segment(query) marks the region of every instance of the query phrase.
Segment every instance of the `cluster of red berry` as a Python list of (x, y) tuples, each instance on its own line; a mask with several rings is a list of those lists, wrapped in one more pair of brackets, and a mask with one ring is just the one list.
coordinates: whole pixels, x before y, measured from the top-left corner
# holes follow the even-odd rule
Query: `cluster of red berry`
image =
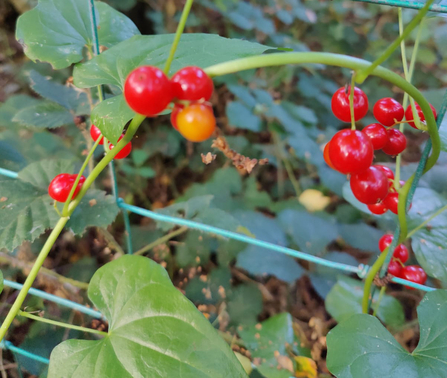
[[(373, 113), (378, 123), (374, 123), (367, 126), (361, 131), (349, 129), (344, 129), (336, 133), (332, 139), (326, 145), (324, 149), (324, 159), (330, 167), (344, 174), (350, 174), (350, 186), (355, 197), (361, 202), (368, 205), (369, 210), (375, 214), (383, 214), (389, 210), (397, 215), (398, 194), (394, 186), (394, 175), (392, 170), (382, 165), (372, 165), (374, 157), (374, 150), (381, 150), (387, 154), (393, 156), (400, 154), (406, 147), (406, 137), (398, 130), (392, 127), (401, 122), (406, 115), (406, 120), (411, 126), (416, 128), (411, 107), (410, 105), (405, 112), (401, 104), (392, 98), (383, 98), (374, 105)], [(342, 87), (333, 94), (331, 105), (334, 115), (343, 122), (351, 122), (350, 93), (352, 89)], [(357, 121), (363, 118), (368, 112), (368, 98), (360, 88), (355, 87), (353, 97), (354, 120)], [(418, 104), (415, 104), (420, 121), (424, 122), (425, 118)], [(436, 119), (436, 110), (432, 107), (433, 112)]]
[[(192, 66), (181, 69), (170, 79), (159, 68), (151, 66), (142, 66), (132, 71), (126, 79), (124, 87), (124, 95), (128, 104), (135, 112), (150, 117), (157, 115), (166, 109), (170, 103), (174, 103), (171, 115), (171, 122), (174, 128), (180, 132), (187, 139), (194, 142), (201, 142), (209, 138), (216, 129), (216, 122), (211, 105), (208, 103), (214, 90), (214, 83), (201, 68)], [(58, 202), (66, 202), (77, 176), (64, 173), (56, 176), (50, 183), (48, 191), (50, 196)], [(104, 138), (99, 129), (93, 124), (90, 129), (90, 135), (95, 142), (100, 138), (99, 144), (104, 145)], [(113, 159), (124, 159), (131, 153), (132, 145), (129, 141)], [(82, 175), (73, 196), (73, 200), (77, 196), (85, 180)], [(113, 149), (114, 145), (109, 142), (109, 149)], [(118, 141), (124, 138), (122, 134)]]
[(216, 127), (216, 122), (211, 105), (208, 103), (214, 90), (214, 85), (212, 80), (201, 68), (192, 66), (181, 69), (170, 79), (157, 67), (143, 66), (132, 71), (126, 80), (124, 88), (124, 95), (128, 104), (135, 112), (150, 117), (158, 114), (167, 108), (170, 103), (175, 102), (171, 115), (171, 122), (174, 128), (180, 132), (187, 140), (194, 142), (201, 142), (211, 137)]
[[(396, 277), (402, 278), (407, 280), (413, 282), (420, 284), (424, 284), (427, 279), (427, 275), (422, 267), (415, 265), (404, 266), (404, 263), (409, 259), (409, 253), (407, 247), (403, 244), (399, 244), (395, 249), (393, 253), (392, 259), (389, 264), (388, 269), (388, 273)], [(393, 240), (393, 235), (389, 234), (385, 234), (379, 241), (379, 248), (382, 253), (386, 248), (390, 246)]]

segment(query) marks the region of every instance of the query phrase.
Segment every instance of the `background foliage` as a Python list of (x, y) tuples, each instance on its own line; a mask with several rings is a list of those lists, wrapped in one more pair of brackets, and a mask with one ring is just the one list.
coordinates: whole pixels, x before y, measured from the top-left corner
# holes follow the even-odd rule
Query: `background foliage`
[[(284, 66), (218, 77), (213, 102), (218, 122), (232, 148), (252, 158), (269, 158), (269, 165), (257, 167), (250, 175), (236, 169), (220, 154), (211, 165), (204, 165), (200, 156), (211, 151), (211, 141), (195, 145), (186, 143), (170, 125), (168, 116), (146, 121), (138, 133), (131, 157), (117, 164), (120, 195), (129, 203), (224, 228), (335, 261), (356, 265), (374, 261), (379, 253), (377, 243), (382, 234), (394, 228), (395, 216), (374, 217), (352, 198), (345, 177), (327, 168), (322, 157), (322, 147), (342, 125), (330, 112), (331, 93), (346, 83), (349, 72), (314, 64), (301, 67)], [(112, 111), (121, 118), (109, 121), (121, 126), (134, 115), (124, 108), (119, 89), (133, 59), (143, 62), (154, 47), (167, 53), (172, 36), (153, 47), (151, 34), (174, 32), (182, 4), (176, 1), (109, 1), (111, 5), (124, 12), (129, 19), (101, 4), (98, 12), (111, 12), (121, 26), (118, 33), (106, 27), (101, 30), (99, 43), (109, 49), (99, 57), (74, 69), (52, 70), (49, 64), (29, 62), (13, 35), (17, 16), (36, 4), (32, 2), (11, 0), (0, 4), (0, 167), (19, 172), (19, 181), (0, 179), (0, 244), (4, 249), (0, 256), (4, 277), (21, 281), (45, 238), (44, 232), (57, 219), (45, 190), (50, 178), (62, 170), (74, 172), (91, 144), (88, 134), (91, 94), (66, 84), (72, 80), (81, 88), (94, 87), (99, 76), (107, 85), (108, 99), (93, 111), (92, 120), (98, 125), (100, 117)], [(324, 268), (252, 246), (131, 216), (133, 248), (165, 266), (174, 284), (200, 309), (246, 364), (249, 357), (256, 367), (250, 377), (315, 377), (330, 374), (326, 366), (326, 334), (335, 324), (360, 311), (361, 282)], [(198, 35), (185, 36), (179, 52), (195, 53), (187, 44), (200, 42), (204, 47), (203, 66), (251, 53), (257, 54), (274, 49), (344, 53), (372, 60), (398, 35), (396, 9), (343, 1), (198, 1), (187, 24), (187, 32), (208, 33), (251, 41), (228, 53), (223, 39)], [(74, 213), (67, 231), (58, 242), (47, 263), (48, 269), (79, 281), (89, 282), (97, 268), (123, 254), (124, 236), (122, 219), (110, 195), (111, 182), (105, 174), (81, 207), (82, 221)], [(423, 25), (421, 46), (413, 82), (438, 109), (446, 86), (445, 39), (447, 25), (442, 18), (430, 17)], [(415, 308), (423, 295), (391, 286), (376, 314), (394, 336), (403, 359), (414, 363), (406, 351), (416, 348), (418, 337)], [(416, 233), (411, 242), (413, 262), (419, 262), (434, 279), (429, 283), (444, 288), (447, 282), (445, 248), (447, 218), (444, 214)], [(410, 228), (415, 226), (446, 204), (447, 156), (444, 152), (437, 166), (421, 182), (410, 213)], [(13, 343), (47, 356), (65, 338), (86, 338), (77, 332), (64, 333), (49, 326), (19, 320), (11, 334)], [(92, 43), (89, 28), (73, 36), (69, 60), (61, 61), (48, 49), (48, 60), (58, 69), (87, 58), (83, 45)], [(87, 293), (44, 272), (39, 277), (39, 288), (76, 300), (85, 300)], [(427, 136), (407, 130), (409, 145), (403, 156), (403, 178), (412, 174)], [(26, 308), (47, 311), (51, 317), (79, 324), (90, 324), (89, 319), (29, 297)], [(403, 94), (373, 77), (362, 86), (372, 103), (388, 95), (400, 100)], [(18, 364), (30, 374), (45, 377), (46, 366), (21, 357)], [(360, 327), (371, 326), (386, 339), (391, 337), (378, 321), (356, 315)], [(401, 72), (400, 55), (397, 51), (385, 65)], [(34, 23), (42, 8), (35, 8), (20, 23)], [(57, 49), (63, 45), (60, 31), (47, 43)], [(43, 30), (35, 32), (33, 49), (40, 50)], [(393, 168), (393, 160), (383, 154), (376, 157)], [(46, 0), (45, 17), (51, 17), (52, 1)], [(2, 302), (10, 302), (14, 294), (5, 289)], [(122, 133), (118, 128), (107, 136), (113, 141)], [(444, 151), (447, 151), (447, 133), (443, 125)], [(112, 63), (116, 70), (111, 73), (103, 69)], [(19, 22), (18, 38), (25, 38)], [(7, 373), (18, 377), (17, 369), (10, 369)], [(406, 21), (415, 13), (404, 11)], [(130, 41), (111, 46), (133, 35)], [(80, 14), (80, 24), (89, 14)], [(415, 353), (427, 348), (421, 343)], [(144, 43), (145, 50), (133, 48)], [(373, 122), (371, 114), (363, 123)], [(86, 124), (78, 116), (87, 116)]]

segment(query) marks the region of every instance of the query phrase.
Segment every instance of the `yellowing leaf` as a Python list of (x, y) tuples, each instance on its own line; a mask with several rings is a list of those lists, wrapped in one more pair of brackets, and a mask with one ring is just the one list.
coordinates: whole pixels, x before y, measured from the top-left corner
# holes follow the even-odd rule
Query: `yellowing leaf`
[(253, 370), (252, 364), (249, 358), (248, 358), (237, 352), (234, 352), (234, 353), (244, 369), (248, 376), (249, 375), (250, 375)]
[(302, 356), (298, 356), (294, 357), (296, 364), (296, 366), (295, 377), (304, 378), (316, 378), (318, 377), (317, 368), (315, 361), (309, 358)]
[(299, 197), (299, 202), (309, 211), (320, 211), (324, 209), (330, 202), (330, 198), (323, 195), (323, 193), (317, 190), (313, 189), (306, 189)]

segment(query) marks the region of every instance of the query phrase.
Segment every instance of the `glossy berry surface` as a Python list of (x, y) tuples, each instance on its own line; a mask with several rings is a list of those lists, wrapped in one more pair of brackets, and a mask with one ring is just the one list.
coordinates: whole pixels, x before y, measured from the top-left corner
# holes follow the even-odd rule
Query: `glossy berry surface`
[(373, 110), (373, 114), (377, 121), (386, 126), (393, 126), (396, 122), (400, 122), (404, 116), (404, 110), (401, 104), (397, 101), (392, 98), (383, 98), (375, 103)]
[(148, 66), (142, 66), (132, 71), (127, 78), (124, 87), (124, 95), (127, 103), (131, 109), (140, 114), (147, 116), (153, 116), (163, 111), (171, 101), (173, 96), (171, 83), (163, 71), (156, 67)]
[(379, 169), (386, 175), (389, 180), (394, 180), (394, 174), (392, 170), (389, 167), (381, 165), (373, 165), (373, 167), (375, 167)]
[(379, 241), (379, 250), (382, 252), (392, 243), (393, 239), (393, 235), (391, 234), (386, 234), (382, 236)]
[(178, 130), (177, 119), (177, 117), (179, 113), (185, 106), (181, 104), (175, 104), (170, 116), (170, 120), (172, 125), (174, 128), (174, 129)]
[(406, 138), (404, 134), (398, 130), (394, 129), (388, 129), (387, 131), (388, 141), (382, 149), (387, 155), (395, 156), (399, 154), (405, 150), (407, 142)]
[[(417, 128), (414, 122), (412, 122), (414, 119), (412, 108), (410, 104), (405, 111), (405, 117), (408, 124), (412, 127), (416, 129), (418, 129)], [(417, 112), (420, 121), (423, 122), (425, 121), (425, 117), (420, 107), (416, 102), (415, 104), (415, 108)], [(435, 108), (430, 104), (431, 109), (433, 113), (435, 120), (437, 117), (437, 113)]]
[(397, 261), (393, 260), (391, 260), (388, 267), (388, 273), (396, 277), (397, 277), (401, 278), (403, 266)]
[(367, 206), (369, 210), (370, 211), (374, 214), (379, 215), (381, 215), (387, 212), (388, 210), (388, 208), (382, 203), (384, 202), (378, 202), (380, 203), (369, 205)]
[[(121, 150), (121, 151), (113, 158), (118, 160), (126, 158), (131, 152), (132, 150), (132, 146), (131, 142), (127, 143)], [(109, 146), (110, 150), (114, 148), (114, 145), (110, 143)], [(124, 136), (123, 134), (118, 140), (118, 143)]]
[(390, 192), (384, 200), (384, 204), (389, 210), (395, 214), (398, 214), (398, 204), (399, 196), (397, 192)]
[[(331, 102), (331, 106), (333, 114), (339, 119), (344, 122), (351, 122), (350, 101), (349, 103), (350, 86), (347, 92), (344, 86), (335, 92), (332, 98)], [(368, 113), (368, 99), (366, 95), (360, 88), (354, 87), (354, 99), (353, 103), (354, 107), (354, 116), (356, 122), (361, 119)]]
[(404, 244), (399, 244), (395, 249), (393, 253), (393, 257), (399, 260), (403, 263), (407, 262), (409, 258), (409, 252), (407, 248)]
[(423, 268), (419, 266), (415, 265), (411, 265), (409, 266), (403, 267), (401, 274), (401, 278), (405, 279), (412, 282), (420, 284), (424, 284), (425, 283), (427, 279), (427, 275)]
[(178, 130), (187, 140), (194, 142), (201, 142), (206, 140), (212, 135), (216, 128), (216, 121), (211, 106), (204, 104), (193, 104), (186, 107), (178, 113), (176, 121), (177, 122)]
[(351, 189), (356, 199), (365, 204), (376, 204), (384, 199), (387, 195), (389, 186), (387, 176), (379, 169), (372, 166), (358, 173), (352, 174), (350, 181)]
[(101, 137), (101, 139), (99, 143), (101, 145), (103, 145), (104, 141), (104, 137), (102, 135), (100, 130), (96, 126), (92, 124), (90, 130), (90, 134), (93, 140), (96, 142), (99, 137)]
[(388, 140), (388, 136), (385, 127), (380, 124), (376, 123), (374, 123), (365, 127), (362, 131), (364, 133), (368, 136), (373, 146), (374, 150), (379, 150), (383, 148), (386, 144)]
[(329, 157), (329, 143), (326, 143), (325, 148), (324, 146), (324, 151), (323, 153), (324, 159), (327, 165), (331, 168), (335, 170), (336, 169), (333, 165)]
[(213, 80), (199, 67), (192, 66), (190, 67), (186, 67), (177, 72), (171, 79), (173, 90), (173, 96), (179, 100), (196, 101), (203, 99), (207, 101), (211, 98), (214, 88)]
[[(64, 173), (56, 176), (51, 182), (48, 189), (48, 192), (51, 198), (59, 202), (65, 202), (68, 198), (70, 192), (78, 175), (76, 174), (68, 174)], [(81, 189), (83, 184), (85, 181), (85, 177), (82, 175), (74, 193), (72, 199), (76, 198), (77, 195)]]
[(329, 151), (329, 158), (336, 170), (345, 174), (352, 173), (356, 173), (366, 169), (372, 164), (374, 153), (373, 147), (368, 137), (363, 133), (356, 130), (345, 129), (336, 133), (330, 142)]

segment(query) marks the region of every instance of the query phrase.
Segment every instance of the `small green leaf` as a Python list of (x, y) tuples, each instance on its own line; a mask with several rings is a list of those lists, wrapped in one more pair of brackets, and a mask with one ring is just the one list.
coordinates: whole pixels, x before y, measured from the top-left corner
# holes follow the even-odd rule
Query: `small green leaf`
[(21, 125), (13, 120), (18, 111), (27, 107), (35, 105), (41, 103), (41, 100), (25, 95), (16, 95), (8, 98), (6, 102), (0, 105), (0, 127), (13, 128)]
[(378, 319), (370, 315), (362, 314), (353, 315), (330, 331), (327, 337), (328, 352), (327, 359), (327, 368), (338, 378), (377, 378), (394, 378), (398, 377), (417, 378), (423, 377), (436, 378), (445, 378), (447, 369), (447, 328), (445, 320), (447, 316), (447, 290), (437, 290), (427, 293), (418, 308), (418, 315), (420, 326), (420, 340), (416, 349), (410, 354), (401, 346), (385, 328)]
[(194, 277), (187, 285), (185, 289), (185, 294), (192, 302), (199, 304), (216, 304), (225, 299), (225, 295), (228, 295), (231, 288), (231, 283), (232, 277), (230, 269), (227, 267), (223, 267), (212, 270), (212, 272), (203, 279), (202, 277)]
[[(328, 294), (325, 301), (326, 309), (329, 313), (337, 322), (341, 322), (347, 319), (354, 314), (362, 313), (362, 306), (363, 290), (364, 286), (362, 282), (345, 276), (339, 276), (337, 282), (332, 288)], [(405, 317), (402, 306), (399, 301), (392, 297), (384, 294), (381, 300), (377, 315), (385, 324), (395, 327), (400, 326), (405, 323)], [(372, 302), (372, 307), (375, 308), (380, 294), (377, 290)]]
[(226, 112), (228, 119), (228, 121), (231, 126), (256, 132), (261, 131), (262, 127), (262, 120), (257, 116), (247, 107), (243, 103), (236, 101), (232, 101), (227, 106)]
[(122, 134), (124, 128), (129, 121), (135, 116), (135, 112), (130, 109), (125, 100), (123, 95), (119, 95), (100, 102), (92, 111), (91, 116), (92, 123), (99, 128), (104, 136), (114, 144), (116, 144), (119, 138)]
[[(73, 74), (75, 85), (81, 88), (87, 88), (103, 84), (115, 85), (123, 88), (123, 83), (130, 72), (137, 67), (146, 64), (163, 68), (170, 51), (174, 36), (172, 33), (163, 35), (155, 35), (135, 36), (113, 47), (89, 61), (76, 66)], [(194, 65), (204, 68), (216, 64), (239, 58), (261, 54), (269, 48), (259, 44), (241, 40), (224, 38), (217, 35), (196, 33), (182, 35), (175, 57), (171, 67), (170, 76), (184, 66)]]
[(338, 237), (338, 232), (336, 224), (329, 221), (303, 211), (285, 210), (279, 214), (278, 218), (287, 234), (289, 234), (297, 246), (304, 252), (316, 255), (320, 254), (325, 251), (327, 245)]
[(109, 333), (103, 339), (94, 341), (78, 340), (65, 341), (54, 349), (50, 359), (49, 378), (87, 377), (104, 378), (124, 378), (143, 377), (160, 378), (181, 376), (183, 378), (247, 378), (247, 375), (229, 347), (218, 335), (206, 318), (172, 285), (165, 270), (152, 260), (137, 256), (126, 256), (107, 264), (96, 272), (89, 286), (88, 294), (92, 302), (105, 316), (109, 322)]
[(35, 70), (32, 70), (28, 73), (31, 84), (31, 88), (37, 93), (44, 98), (60, 105), (67, 109), (71, 110), (77, 114), (88, 114), (90, 110), (88, 99), (86, 93), (82, 92), (71, 87), (66, 86), (49, 79), (43, 76)]
[[(283, 313), (274, 316), (261, 323), (242, 330), (237, 330), (246, 347), (251, 353), (252, 357), (261, 359), (262, 363), (258, 369), (262, 372), (264, 371), (268, 373), (269, 369), (274, 369), (278, 372), (284, 372), (284, 369), (278, 369), (278, 356), (290, 357), (289, 352), (293, 350), (293, 354), (306, 356), (310, 357), (310, 349), (301, 346), (301, 342), (296, 336), (293, 329), (293, 324), (291, 315), (287, 313)], [(267, 377), (273, 377), (274, 375), (267, 374)], [(289, 374), (286, 377), (293, 375), (288, 371)]]
[(42, 101), (35, 105), (22, 109), (14, 116), (13, 121), (27, 127), (46, 128), (54, 128), (74, 123), (73, 122), (73, 114), (71, 114), (69, 110), (53, 102), (47, 101)]
[[(17, 22), (16, 37), (24, 46), (25, 54), (31, 59), (50, 63), (54, 69), (64, 68), (83, 59), (83, 48), (87, 45), (92, 46), (93, 37), (89, 9), (89, 0), (39, 0), (38, 6), (20, 16)], [(133, 22), (124, 15), (102, 2), (95, 2), (97, 11), (99, 44), (110, 47), (139, 33)]]
[(227, 305), (227, 309), (232, 325), (251, 325), (257, 322), (258, 317), (262, 311), (263, 305), (263, 301), (261, 292), (255, 284), (242, 284), (233, 289), (228, 298)]

